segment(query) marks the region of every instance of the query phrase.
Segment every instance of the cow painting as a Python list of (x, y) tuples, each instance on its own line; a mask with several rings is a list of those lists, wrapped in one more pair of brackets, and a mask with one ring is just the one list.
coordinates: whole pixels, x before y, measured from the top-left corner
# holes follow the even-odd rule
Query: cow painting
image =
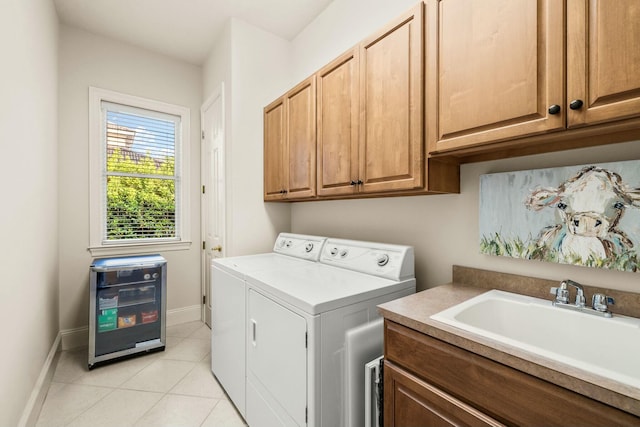
[(541, 230), (535, 243), (536, 249), (530, 258), (545, 259), (554, 259), (558, 262), (587, 265), (600, 262), (607, 259), (629, 253), (633, 250), (633, 243), (624, 231), (617, 227), (627, 208), (640, 208), (640, 188), (632, 188), (625, 184), (621, 176), (606, 169), (594, 166), (589, 166), (582, 169), (578, 173), (555, 188), (540, 188), (530, 192), (524, 206), (536, 212), (546, 208), (555, 208), (557, 223), (546, 227)]

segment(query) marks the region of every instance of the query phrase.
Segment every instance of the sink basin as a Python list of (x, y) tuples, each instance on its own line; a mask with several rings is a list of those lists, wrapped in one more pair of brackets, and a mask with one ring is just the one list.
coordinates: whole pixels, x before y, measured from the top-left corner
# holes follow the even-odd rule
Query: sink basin
[(640, 389), (640, 319), (615, 315), (611, 319), (580, 312), (554, 307), (552, 301), (496, 290), (492, 290), (431, 316), (432, 319), (449, 325), (517, 348)]

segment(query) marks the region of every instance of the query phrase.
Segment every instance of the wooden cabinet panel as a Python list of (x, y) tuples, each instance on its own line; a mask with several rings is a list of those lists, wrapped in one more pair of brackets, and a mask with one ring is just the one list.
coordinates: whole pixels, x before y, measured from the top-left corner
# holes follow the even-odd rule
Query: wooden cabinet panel
[(264, 108), (264, 200), (276, 200), (284, 198), (286, 166), (285, 155), (286, 150), (285, 127), (285, 110), (284, 99), (280, 98)]
[(360, 48), (360, 166), (359, 176), (362, 181), (362, 192), (373, 192), (419, 188), (423, 186), (424, 164), (422, 119), (423, 108), (423, 6), (421, 2), (406, 15), (393, 22), (381, 31), (363, 42)]
[(353, 184), (359, 180), (358, 136), (359, 118), (358, 49), (353, 49), (335, 60), (320, 70), (317, 74), (317, 190), (318, 196), (325, 196), (351, 194), (357, 192), (357, 186)]
[[(302, 200), (316, 197), (337, 198), (459, 192), (459, 165), (451, 160), (426, 159), (424, 139), (424, 3), (420, 3), (357, 46), (339, 57), (265, 109), (265, 200)], [(283, 156), (277, 153), (282, 148)]]
[[(640, 425), (640, 418), (574, 392), (423, 334), (385, 319), (384, 354), (386, 360), (417, 376), (424, 381), (496, 420), (509, 425), (527, 425), (564, 426), (569, 420), (572, 425), (586, 426), (617, 425)], [(385, 405), (391, 405), (391, 401), (385, 401)]]
[(287, 157), (288, 165), (286, 198), (305, 198), (315, 196), (316, 182), (316, 96), (315, 77), (314, 75), (294, 88), (285, 95), (287, 140)]
[(264, 201), (315, 197), (316, 163), (316, 152), (315, 77), (313, 76), (295, 87), (282, 97), (265, 107), (264, 112)]
[(567, 106), (576, 99), (584, 102), (581, 108), (574, 110), (568, 109), (568, 127), (590, 124), (640, 115), (640, 3), (636, 0), (618, 0), (614, 2), (602, 0), (567, 0)]
[(428, 144), (431, 152), (443, 151), (564, 128), (564, 114), (549, 114), (549, 105), (556, 104), (564, 111), (564, 15), (563, 2), (554, 0), (488, 0), (480, 2), (471, 0), (427, 0), (426, 45), (428, 70), (427, 75), (426, 112)]
[(390, 363), (385, 361), (384, 370), (385, 394), (384, 401), (389, 403), (385, 408), (384, 415), (385, 419), (384, 424), (389, 427), (419, 426), (423, 427), (460, 426), (500, 426), (504, 425), (478, 411), (473, 408)]

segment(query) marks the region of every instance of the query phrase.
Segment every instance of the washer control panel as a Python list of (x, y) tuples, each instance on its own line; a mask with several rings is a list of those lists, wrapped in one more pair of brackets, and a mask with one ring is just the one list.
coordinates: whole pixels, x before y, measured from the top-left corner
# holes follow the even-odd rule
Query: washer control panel
[(273, 252), (314, 261), (318, 261), (320, 256), (321, 250), (326, 239), (325, 237), (293, 234), (289, 233), (280, 233), (274, 245)]
[(320, 257), (320, 262), (351, 270), (396, 280), (414, 276), (414, 261), (413, 248), (409, 246), (393, 245), (329, 238), (326, 242)]

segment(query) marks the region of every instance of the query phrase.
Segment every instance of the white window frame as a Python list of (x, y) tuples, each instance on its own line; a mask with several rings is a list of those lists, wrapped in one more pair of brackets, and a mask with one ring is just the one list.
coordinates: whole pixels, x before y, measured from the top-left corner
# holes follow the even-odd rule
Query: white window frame
[[(190, 232), (190, 205), (189, 194), (190, 152), (190, 112), (189, 108), (89, 86), (89, 182), (90, 238), (88, 250), (95, 256), (146, 253), (154, 251), (187, 250), (191, 247)], [(106, 222), (106, 213), (103, 208), (106, 204), (102, 178), (103, 168), (106, 161), (106, 137), (103, 133), (104, 128), (102, 106), (102, 101), (155, 111), (180, 117), (180, 125), (177, 130), (180, 136), (176, 140), (176, 170), (181, 171), (179, 186), (175, 191), (181, 200), (175, 200), (180, 220), (176, 223), (178, 239), (151, 242), (141, 239), (121, 240), (110, 242), (103, 239)]]

